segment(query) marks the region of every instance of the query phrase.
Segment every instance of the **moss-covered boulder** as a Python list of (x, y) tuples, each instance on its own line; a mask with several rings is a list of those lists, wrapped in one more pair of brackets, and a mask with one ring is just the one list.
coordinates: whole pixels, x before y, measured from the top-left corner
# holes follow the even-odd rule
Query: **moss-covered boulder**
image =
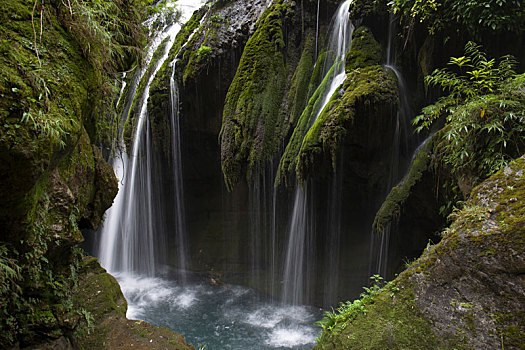
[(293, 7), (290, 2), (278, 1), (273, 3), (257, 24), (257, 29), (246, 45), (235, 77), (228, 91), (225, 102), (222, 126), (220, 137), (221, 147), (221, 160), (224, 177), (228, 188), (231, 190), (245, 172), (249, 178), (257, 166), (271, 159), (272, 155), (278, 150), (283, 134), (281, 127), (284, 123), (278, 117), (286, 80), (286, 72), (283, 51), (285, 47), (283, 31), (283, 19), (293, 11)]
[(127, 349), (131, 348), (144, 349), (169, 349), (190, 350), (195, 348), (185, 342), (184, 337), (166, 328), (155, 327), (144, 321), (127, 320), (125, 317), (127, 308), (127, 303), (115, 278), (106, 272), (94, 257), (84, 257), (82, 267), (79, 272), (79, 285), (77, 291), (74, 295), (74, 302), (82, 306), (85, 313), (89, 315), (89, 322), (82, 328), (77, 329), (73, 337), (73, 343), (77, 348), (88, 349)]
[[(284, 180), (291, 173), (296, 172), (298, 178), (301, 182), (313, 173), (322, 174), (335, 165), (336, 155), (348, 133), (354, 134), (353, 129), (357, 130), (355, 123), (362, 125), (371, 123), (384, 124), (383, 128), (377, 128), (378, 134), (387, 129), (391, 122), (391, 115), (397, 104), (398, 97), (396, 80), (384, 68), (378, 65), (381, 55), (381, 48), (367, 28), (358, 28), (354, 33), (346, 64), (347, 70), (347, 77), (340, 90), (335, 92), (330, 101), (316, 120), (312, 113), (318, 109), (319, 97), (325, 88), (326, 82), (321, 84), (306, 108), (283, 155), (279, 169), (279, 177)], [(359, 138), (351, 140), (356, 142)]]
[(521, 203), (525, 197), (525, 156), (516, 160), (474, 189), (468, 201), (453, 216), (454, 221), (444, 232), (441, 242), (426, 249), (420, 258), (411, 264), (409, 268), (367, 302), (359, 312), (353, 314), (353, 319), (341, 320), (330, 330), (323, 332), (315, 349), (521, 349), (525, 341), (525, 285), (523, 277), (525, 269), (525, 211)]
[(0, 198), (0, 232), (0, 283), (2, 295), (0, 306), (0, 340), (3, 346), (33, 347), (48, 342), (67, 345), (70, 332), (80, 323), (79, 306), (72, 303), (71, 292), (76, 285), (79, 256), (76, 245), (83, 240), (80, 229), (93, 229), (97, 227), (105, 210), (110, 206), (117, 190), (117, 183), (111, 168), (102, 157), (99, 145), (107, 139), (108, 120), (112, 118), (116, 92), (112, 87), (115, 72), (124, 69), (137, 57), (130, 49), (142, 44), (144, 32), (140, 25), (146, 10), (141, 6), (131, 9), (129, 2), (117, 0), (104, 2), (18, 1), (7, 0), (2, 3), (3, 10), (0, 16), (0, 96)]
[(352, 36), (352, 41), (350, 50), (346, 58), (345, 68), (347, 72), (351, 72), (352, 70), (378, 64), (381, 62), (382, 53), (382, 49), (380, 45), (376, 40), (370, 29), (367, 27), (361, 26), (355, 30)]

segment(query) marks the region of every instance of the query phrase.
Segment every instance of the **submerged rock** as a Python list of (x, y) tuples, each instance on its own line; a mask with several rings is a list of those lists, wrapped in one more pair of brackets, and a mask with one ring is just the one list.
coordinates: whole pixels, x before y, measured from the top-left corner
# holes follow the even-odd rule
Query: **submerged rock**
[(464, 207), (453, 214), (454, 221), (443, 233), (442, 242), (433, 246), (428, 246), (419, 259), (364, 306), (364, 312), (360, 312), (351, 320), (346, 320), (331, 331), (324, 331), (315, 349), (439, 349), (443, 348), (468, 349), (519, 349), (525, 342), (525, 209), (521, 203), (525, 195), (525, 155), (506, 167), (474, 189)]

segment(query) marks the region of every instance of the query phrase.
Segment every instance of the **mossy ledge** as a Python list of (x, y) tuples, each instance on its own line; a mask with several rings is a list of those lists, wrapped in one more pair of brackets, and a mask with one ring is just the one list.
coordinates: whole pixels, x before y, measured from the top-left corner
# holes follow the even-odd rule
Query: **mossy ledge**
[(82, 266), (79, 272), (80, 281), (78, 290), (74, 295), (75, 302), (83, 305), (85, 309), (90, 311), (93, 323), (92, 328), (82, 332), (78, 332), (75, 338), (74, 344), (77, 348), (86, 349), (164, 349), (195, 350), (194, 346), (187, 344), (183, 337), (164, 327), (155, 327), (144, 321), (126, 320), (127, 303), (115, 278), (106, 272), (99, 264), (96, 258), (87, 256), (83, 258)]
[(286, 71), (283, 51), (285, 47), (283, 32), (283, 23), (294, 10), (292, 3), (281, 1), (276, 1), (266, 11), (256, 25), (256, 30), (245, 46), (237, 72), (227, 94), (224, 108), (222, 126), (220, 136), (222, 169), (227, 187), (231, 190), (240, 179), (244, 172), (249, 179), (257, 166), (270, 159), (279, 148), (280, 135), (279, 128), (284, 124), (282, 120), (278, 120), (280, 115), (279, 111), (286, 81)]
[(398, 103), (397, 85), (395, 79), (382, 66), (378, 65), (381, 55), (381, 49), (368, 28), (361, 27), (354, 31), (351, 47), (346, 62), (347, 77), (343, 84), (341, 89), (335, 92), (330, 101), (314, 123), (315, 113), (320, 108), (316, 104), (326, 87), (326, 81), (321, 84), (305, 109), (281, 160), (279, 168), (278, 181), (285, 179), (295, 172), (299, 182), (303, 182), (310, 176), (314, 174), (320, 174), (322, 169), (335, 168), (336, 155), (347, 133), (352, 130), (354, 122), (362, 123), (370, 119), (384, 119), (386, 124), (392, 110)]
[(420, 181), (426, 172), (431, 171), (430, 166), (434, 141), (432, 137), (417, 154), (409, 169), (408, 174), (403, 178), (399, 184), (393, 187), (377, 213), (375, 217), (372, 229), (374, 233), (379, 233), (383, 231), (386, 226), (401, 214), (404, 204), (410, 196), (412, 188)]
[(453, 222), (443, 233), (442, 241), (436, 245), (427, 247), (420, 258), (411, 264), (401, 275), (375, 296), (360, 314), (336, 332), (324, 331), (314, 349), (520, 349), (525, 342), (525, 285), (523, 278), (525, 271), (525, 209), (521, 203), (525, 195), (525, 156), (514, 161), (474, 189), (464, 207), (453, 215)]

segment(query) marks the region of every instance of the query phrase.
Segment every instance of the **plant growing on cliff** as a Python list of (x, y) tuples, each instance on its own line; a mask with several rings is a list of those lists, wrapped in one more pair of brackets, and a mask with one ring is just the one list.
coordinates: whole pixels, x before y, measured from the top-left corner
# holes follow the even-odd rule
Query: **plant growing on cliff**
[(493, 174), (512, 159), (520, 155), (525, 148), (525, 74), (518, 74), (514, 71), (515, 61), (511, 56), (505, 56), (499, 59), (499, 63), (494, 59), (489, 59), (476, 43), (468, 42), (465, 48), (465, 57), (451, 58), (449, 65), (456, 68), (456, 72), (445, 69), (438, 69), (425, 79), (427, 84), (440, 87), (449, 93), (434, 104), (423, 108), (422, 113), (413, 120), (418, 132), (428, 128), (440, 118), (445, 117), (445, 127), (440, 131), (441, 136), (437, 146), (438, 159), (446, 164), (457, 179), (467, 176), (473, 182)]
[(212, 51), (210, 47), (202, 45), (199, 48), (197, 51), (197, 55), (200, 60), (204, 60), (205, 59), (210, 55)]
[(8, 256), (8, 248), (3, 244), (0, 248), (0, 295), (2, 296), (2, 300), (0, 303), (0, 324), (0, 341), (3, 343), (11, 343), (14, 339), (16, 332), (16, 319), (14, 314), (18, 309), (19, 301), (22, 290), (19, 284), (22, 280), (21, 269), (16, 260)]
[(395, 13), (399, 13), (401, 17), (401, 21), (405, 26), (408, 35), (410, 34), (414, 26), (415, 22), (421, 22), (425, 24), (431, 35), (446, 28), (458, 28), (458, 25), (463, 28), (467, 29), (472, 35), (478, 36), (485, 32), (493, 32), (512, 31), (518, 33), (524, 29), (525, 17), (524, 5), (522, 0), (441, 0), (393, 0), (389, 3)]
[(330, 332), (333, 334), (339, 334), (361, 313), (367, 313), (367, 307), (373, 300), (376, 295), (381, 291), (384, 284), (384, 281), (382, 277), (378, 275), (374, 275), (370, 277), (371, 281), (371, 287), (363, 287), (365, 292), (361, 293), (359, 298), (353, 301), (348, 301), (344, 303), (340, 303), (340, 306), (335, 310), (325, 312), (322, 320), (316, 323), (323, 329), (323, 332)]

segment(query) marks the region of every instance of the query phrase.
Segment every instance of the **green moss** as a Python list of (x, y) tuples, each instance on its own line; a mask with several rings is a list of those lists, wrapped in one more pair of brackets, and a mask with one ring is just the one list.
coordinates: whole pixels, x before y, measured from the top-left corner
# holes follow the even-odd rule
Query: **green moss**
[(308, 86), (308, 96), (311, 97), (315, 92), (321, 83), (324, 77), (322, 75), (323, 71), (328, 55), (328, 51), (322, 51), (318, 56), (317, 60), (315, 64)]
[(291, 125), (295, 125), (299, 119), (310, 97), (309, 92), (309, 84), (313, 77), (312, 75), (314, 68), (313, 56), (315, 48), (314, 45), (314, 37), (310, 34), (306, 40), (300, 61), (292, 78), (291, 87), (287, 99), (291, 105), (290, 114), (287, 122)]
[(92, 257), (83, 257), (82, 268), (78, 271), (81, 276), (80, 283), (78, 290), (75, 294), (74, 299), (75, 303), (81, 305), (93, 315), (95, 324), (100, 324), (107, 317), (115, 316), (125, 317), (127, 309), (127, 302), (123, 296), (119, 285), (115, 278), (106, 272), (99, 264), (97, 259)]
[(335, 158), (338, 150), (356, 118), (378, 118), (382, 117), (380, 110), (386, 105), (394, 105), (397, 101), (397, 88), (396, 83), (392, 76), (380, 66), (370, 66), (365, 68), (355, 70), (349, 73), (342, 87), (343, 93), (340, 97), (338, 91), (332, 96), (332, 100), (325, 108), (310, 129), (303, 140), (297, 158), (297, 165), (295, 170), (300, 181), (304, 181), (308, 176), (314, 173), (322, 164), (331, 165), (335, 170)]
[(436, 349), (438, 343), (432, 329), (430, 321), (417, 309), (414, 300), (414, 295), (411, 287), (400, 282), (386, 287), (373, 298), (369, 304), (363, 306), (364, 311), (356, 316), (338, 335), (334, 335), (330, 332), (323, 332), (319, 338), (315, 350), (339, 349)]
[[(328, 81), (328, 77), (332, 75), (335, 66), (332, 67), (310, 99), (297, 124), (290, 140), (281, 159), (276, 180), (276, 186), (282, 182), (288, 183), (290, 175), (296, 174), (299, 182), (303, 182), (308, 176), (315, 173), (319, 174), (321, 169), (335, 168), (336, 154), (358, 113), (360, 118), (374, 117), (381, 118), (380, 110), (387, 104), (393, 105), (397, 103), (397, 90), (395, 81), (378, 63), (381, 55), (379, 46), (368, 29), (363, 27), (354, 32), (352, 44), (346, 62), (347, 77), (342, 87), (342, 92), (336, 91), (324, 109), (320, 111)], [(324, 54), (319, 58), (323, 60)], [(316, 67), (322, 66), (318, 63)]]
[[(114, 70), (122, 68), (123, 60), (132, 59), (123, 46), (130, 48), (137, 44), (128, 30), (137, 29), (140, 22), (141, 6), (131, 9), (118, 0), (107, 2), (72, 2), (73, 10), (60, 1), (42, 2), (33, 15), (36, 31), (36, 43), (31, 18), (34, 2), (25, 0), (5, 0), (0, 18), (0, 146), (0, 171), (3, 180), (0, 184), (0, 225), (4, 231), (0, 244), (9, 247), (8, 258), (18, 260), (23, 281), (16, 292), (18, 298), (2, 304), (2, 308), (13, 310), (14, 321), (1, 324), (0, 340), (8, 347), (17, 342), (24, 348), (63, 335), (74, 327), (67, 316), (76, 308), (70, 302), (70, 295), (75, 283), (75, 246), (83, 239), (77, 224), (81, 220), (100, 221), (100, 217), (111, 201), (99, 195), (101, 204), (96, 204), (97, 194), (104, 191), (111, 195), (115, 191), (96, 187), (103, 184), (103, 177), (111, 173), (110, 166), (104, 163), (94, 144), (99, 136), (101, 116), (108, 112), (108, 104), (115, 96), (112, 86)], [(99, 34), (110, 30), (117, 35), (109, 39)], [(109, 6), (101, 19), (98, 6)], [(109, 19), (119, 17), (118, 25)], [(100, 32), (91, 31), (96, 25)]]
[(405, 177), (399, 184), (393, 187), (377, 213), (372, 228), (374, 232), (379, 233), (383, 231), (387, 224), (400, 215), (404, 204), (410, 195), (412, 189), (421, 179), (424, 173), (429, 170), (431, 159), (431, 152), (433, 148), (433, 139), (431, 139), (417, 155), (413, 162), (410, 166), (408, 174)]
[(246, 44), (237, 72), (228, 91), (224, 107), (222, 127), (220, 135), (222, 169), (227, 186), (230, 191), (240, 179), (244, 171), (249, 179), (257, 166), (270, 159), (278, 149), (282, 135), (281, 128), (285, 125), (278, 117), (286, 79), (286, 72), (283, 53), (284, 39), (282, 30), (283, 18), (289, 10), (291, 5), (282, 1), (277, 1), (269, 8), (258, 22), (255, 32)]
[(355, 69), (380, 64), (382, 54), (381, 47), (374, 37), (371, 31), (367, 27), (361, 26), (353, 32), (352, 37), (351, 47), (346, 59), (346, 64), (345, 66), (347, 73)]
[[(187, 47), (194, 49), (184, 51), (182, 58), (182, 65), (184, 68), (180, 75), (184, 87), (189, 81), (195, 79), (210, 63), (215, 56), (216, 58), (216, 52), (223, 51), (219, 44), (219, 38), (221, 27), (228, 24), (228, 20), (223, 18), (219, 13), (222, 9), (221, 4), (215, 3), (211, 7), (194, 37), (188, 42)], [(202, 48), (210, 48), (206, 50), (208, 54), (203, 56)], [(233, 4), (229, 4), (225, 6), (233, 6)]]
[(317, 88), (309, 100), (307, 105), (303, 111), (295, 127), (291, 138), (289, 141), (281, 158), (276, 179), (276, 185), (280, 184), (282, 181), (287, 184), (289, 175), (295, 172), (297, 161), (297, 156), (300, 150), (304, 137), (315, 119), (320, 110), (324, 95), (326, 91), (329, 78), (334, 73), (335, 65), (331, 67), (331, 68)]

